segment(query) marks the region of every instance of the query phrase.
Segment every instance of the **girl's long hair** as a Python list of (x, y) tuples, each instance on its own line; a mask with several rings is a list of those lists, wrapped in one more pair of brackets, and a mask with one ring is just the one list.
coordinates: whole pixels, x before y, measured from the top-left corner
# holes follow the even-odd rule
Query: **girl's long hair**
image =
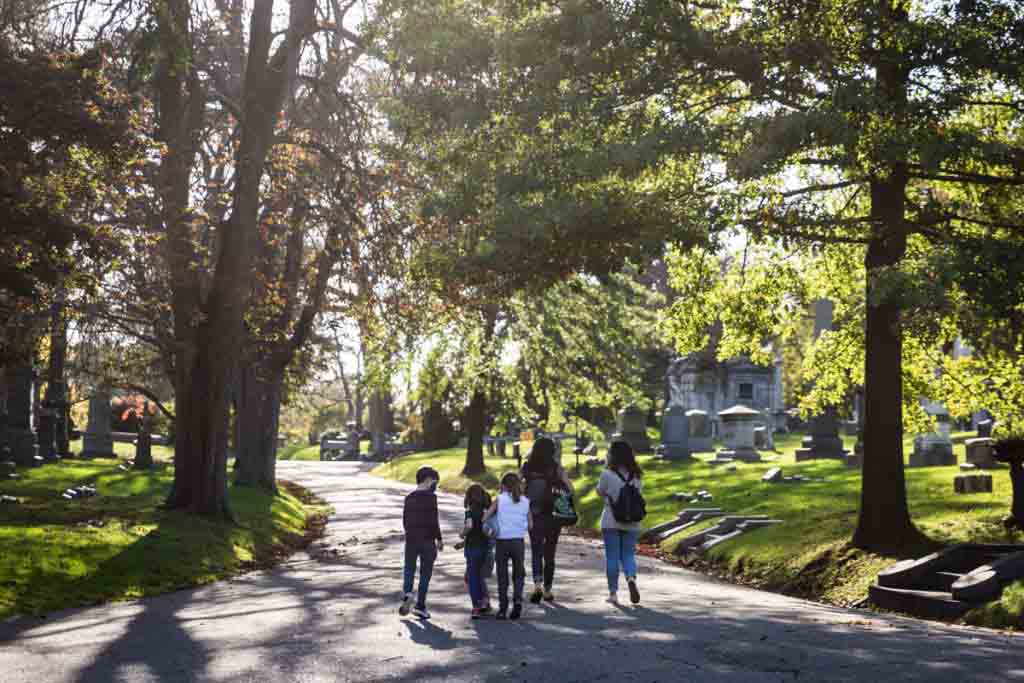
[(620, 469), (625, 470), (633, 477), (641, 477), (642, 471), (636, 460), (634, 452), (629, 443), (621, 440), (612, 442), (609, 448), (608, 470), (616, 470)]
[(474, 506), (478, 506), (482, 508), (489, 507), (488, 496), (483, 486), (479, 484), (473, 484), (467, 489), (464, 500), (464, 508), (470, 508)]
[(552, 439), (545, 437), (541, 437), (534, 442), (527, 461), (524, 467), (524, 472), (536, 475), (541, 475), (547, 477), (552, 477), (557, 470), (558, 465), (555, 458), (556, 446)]
[(514, 472), (508, 472), (501, 478), (501, 486), (508, 491), (515, 503), (519, 502), (522, 494), (521, 491), (521, 480), (518, 474)]

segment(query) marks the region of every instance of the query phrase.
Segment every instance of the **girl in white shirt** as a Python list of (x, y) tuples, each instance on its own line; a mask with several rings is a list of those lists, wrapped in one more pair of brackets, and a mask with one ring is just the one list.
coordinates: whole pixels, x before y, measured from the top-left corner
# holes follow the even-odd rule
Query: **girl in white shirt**
[[(522, 485), (520, 477), (512, 471), (502, 476), (500, 493), (485, 516), (485, 521), (496, 515), (499, 527), (495, 551), (495, 562), (498, 574), (499, 608), (496, 619), (517, 619), (521, 616), (525, 579), (525, 547), (524, 538), (532, 526), (532, 518), (529, 499), (522, 495)], [(509, 584), (508, 563), (511, 559), (513, 574), (513, 606), (510, 614), (508, 611), (508, 590)]]

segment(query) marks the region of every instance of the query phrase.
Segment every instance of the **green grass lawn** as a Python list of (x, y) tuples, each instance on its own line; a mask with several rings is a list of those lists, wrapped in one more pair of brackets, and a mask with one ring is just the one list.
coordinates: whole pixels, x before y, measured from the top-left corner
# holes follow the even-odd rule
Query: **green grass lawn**
[[(276, 498), (250, 489), (231, 489), (230, 503), (238, 525), (207, 521), (182, 513), (158, 509), (169, 490), (174, 470), (165, 462), (146, 472), (119, 470), (117, 459), (84, 461), (69, 459), (62, 462), (19, 472), (20, 479), (0, 482), (0, 493), (17, 497), (22, 503), (0, 507), (0, 619), (15, 614), (40, 614), (58, 609), (150, 595), (208, 582), (273, 561), (297, 546), (322, 508), (305, 504), (284, 488)], [(58, 492), (83, 483), (95, 484), (99, 496), (65, 502)]]
[[(777, 453), (763, 453), (773, 460), (755, 464), (738, 463), (735, 472), (706, 464), (712, 455), (702, 453), (689, 463), (673, 463), (641, 456), (648, 509), (648, 527), (673, 519), (687, 504), (671, 500), (673, 492), (708, 490), (714, 501), (699, 506), (719, 506), (729, 513), (760, 514), (783, 520), (782, 524), (756, 531), (719, 545), (702, 559), (736, 579), (757, 586), (836, 604), (849, 604), (862, 599), (879, 571), (895, 561), (851, 548), (848, 544), (856, 523), (860, 492), (860, 473), (837, 462), (823, 461), (795, 464), (793, 453), (803, 435), (793, 434), (776, 437)], [(1005, 533), (999, 521), (1010, 507), (1011, 487), (1007, 470), (994, 471), (994, 494), (954, 495), (952, 483), (958, 467), (908, 469), (906, 473), (911, 514), (921, 529), (937, 542), (1024, 542), (1022, 535)], [(404, 457), (376, 468), (375, 474), (412, 483), (417, 468), (428, 463), (441, 473), (441, 489), (462, 492), (470, 481), (460, 474), (465, 457), (461, 448)], [(569, 452), (563, 460), (577, 487), (581, 527), (597, 528), (603, 503), (594, 490), (602, 466), (584, 466), (579, 475), (574, 471), (574, 456)], [(774, 466), (782, 466), (785, 475), (799, 474), (828, 480), (820, 483), (762, 484), (761, 475)], [(501, 472), (516, 467), (513, 459), (487, 458), (488, 473), (474, 478), (493, 489)], [(670, 552), (681, 537), (666, 542), (663, 550)], [(962, 462), (964, 453), (962, 443), (955, 448)], [(844, 437), (852, 449), (854, 438)]]

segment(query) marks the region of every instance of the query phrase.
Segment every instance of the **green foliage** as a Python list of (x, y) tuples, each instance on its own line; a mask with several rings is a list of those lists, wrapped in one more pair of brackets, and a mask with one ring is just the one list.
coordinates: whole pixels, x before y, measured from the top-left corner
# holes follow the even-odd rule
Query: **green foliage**
[(661, 339), (657, 332), (657, 311), (663, 304), (663, 296), (638, 282), (636, 269), (628, 265), (623, 272), (600, 279), (577, 275), (540, 293), (524, 292), (513, 299), (511, 306), (512, 319), (507, 334), (517, 353), (516, 371), (509, 375), (521, 414), (540, 413), (547, 418), (555, 404), (566, 407), (585, 405), (618, 408), (632, 402), (643, 404), (661, 399), (661, 387), (644, 386), (644, 372), (661, 346)]
[[(121, 193), (133, 184), (139, 163), (140, 149), (135, 101), (113, 87), (107, 79), (106, 46), (99, 45), (83, 55), (35, 49), (15, 49), (10, 33), (0, 32), (0, 126), (0, 257), (0, 326), (14, 325), (24, 335), (48, 305), (47, 289), (59, 281), (65, 286), (96, 286), (91, 267), (110, 258), (120, 250), (107, 219), (124, 208)], [(34, 343), (8, 331), (0, 345), (0, 363), (6, 354), (29, 355)]]

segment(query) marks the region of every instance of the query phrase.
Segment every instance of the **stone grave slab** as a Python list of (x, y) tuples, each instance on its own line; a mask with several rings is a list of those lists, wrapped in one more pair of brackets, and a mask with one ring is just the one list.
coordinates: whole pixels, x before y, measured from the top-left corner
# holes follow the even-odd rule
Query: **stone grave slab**
[(681, 406), (673, 405), (665, 413), (662, 420), (662, 443), (659, 449), (659, 457), (668, 460), (683, 461), (692, 459), (692, 453), (689, 443), (689, 422), (685, 412)]
[(697, 409), (693, 409), (685, 412), (687, 420), (688, 430), (688, 441), (689, 447), (692, 452), (710, 452), (714, 451), (712, 423), (709, 414), (705, 411)]
[(988, 437), (967, 439), (965, 443), (966, 451), (965, 462), (971, 464), (980, 469), (996, 469), (1002, 467), (1001, 463), (994, 459), (993, 439)]
[(981, 493), (985, 492), (990, 493), (993, 491), (993, 483), (991, 474), (959, 474), (954, 479), (954, 490), (956, 494), (960, 494)]

